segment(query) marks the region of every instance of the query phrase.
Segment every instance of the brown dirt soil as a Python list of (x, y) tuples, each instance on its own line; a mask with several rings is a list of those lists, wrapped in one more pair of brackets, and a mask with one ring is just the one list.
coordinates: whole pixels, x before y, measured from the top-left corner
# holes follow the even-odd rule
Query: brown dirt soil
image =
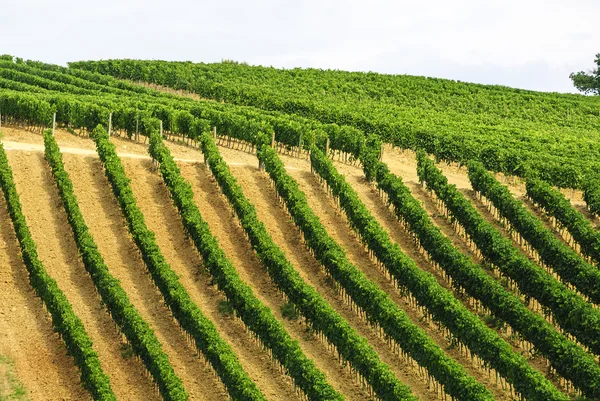
[[(404, 232), (393, 213), (384, 203), (378, 194), (376, 189), (372, 188), (366, 180), (362, 172), (350, 169), (343, 165), (337, 165), (338, 170), (344, 174), (347, 181), (357, 193), (359, 197), (389, 236), (392, 241), (399, 245), (403, 252), (416, 262), (418, 267), (434, 276), (441, 286), (452, 292), (451, 288), (446, 281), (420, 253), (410, 236)], [(473, 366), (469, 358), (461, 354), (457, 348), (449, 349), (450, 344), (444, 336), (430, 322), (427, 326), (421, 325), (436, 342), (453, 358), (466, 368), (471, 375), (491, 389), (497, 399), (510, 399), (510, 392), (503, 391), (500, 386), (496, 385), (495, 378), (490, 378), (485, 370)], [(393, 288), (385, 291), (391, 294), (396, 292)], [(408, 303), (404, 310), (411, 307)]]
[[(205, 362), (198, 357), (194, 346), (188, 343), (178, 325), (165, 305), (162, 296), (155, 287), (142, 259), (139, 251), (129, 234), (116, 199), (111, 190), (100, 161), (96, 158), (83, 158), (79, 156), (63, 154), (66, 169), (71, 176), (83, 215), (111, 273), (120, 281), (133, 305), (137, 308), (140, 314), (153, 329), (177, 374), (181, 378), (191, 400), (219, 400), (226, 396), (223, 387)], [(145, 199), (140, 199), (138, 203), (143, 203)]]
[[(416, 161), (414, 177), (417, 181), (411, 181), (402, 176), (404, 182), (409, 188), (413, 196), (420, 201), (424, 208), (428, 213), (432, 221), (441, 231), (444, 235), (452, 241), (453, 245), (466, 255), (475, 263), (479, 263), (472, 249), (464, 238), (456, 234), (452, 226), (437, 207), (434, 201), (421, 186), (416, 175)], [(455, 174), (454, 178), (454, 182), (448, 181), (458, 186), (456, 187), (468, 198), (476, 209), (481, 213), (483, 217), (502, 233), (505, 237), (510, 238), (506, 232), (486, 209), (484, 205), (475, 198), (465, 171), (465, 177), (461, 180), (459, 175)], [(552, 381), (558, 383), (547, 373), (549, 373), (544, 361), (541, 357), (536, 357), (528, 359), (529, 364), (535, 368)], [(497, 333), (510, 343), (515, 351), (521, 353), (527, 357), (527, 352), (516, 342), (510, 340), (505, 332), (500, 332), (496, 329)], [(516, 196), (523, 196), (524, 192), (524, 184), (521, 192), (517, 186), (508, 186)], [(394, 173), (400, 175), (401, 168), (394, 167), (389, 169)], [(438, 273), (430, 270), (438, 279), (441, 284), (443, 280)], [(484, 268), (485, 272), (496, 279), (496, 275)], [(528, 308), (541, 316), (541, 312), (534, 310), (533, 305)], [(438, 165), (446, 175), (444, 166)], [(473, 310), (469, 305), (463, 302), (469, 309)], [(393, 216), (393, 212), (389, 211), (389, 214)], [(528, 255), (523, 252), (524, 256)], [(389, 164), (395, 165), (393, 162)], [(516, 246), (522, 251), (518, 245)]]
[(0, 196), (0, 267), (0, 291), (2, 298), (0, 305), (0, 355), (5, 355), (14, 361), (15, 374), (26, 390), (28, 397), (33, 400), (91, 400), (90, 394), (80, 385), (79, 371), (72, 359), (67, 353), (62, 341), (53, 331), (50, 315), (46, 312), (41, 301), (30, 286), (27, 271), (20, 256), (20, 250), (3, 196)]
[(194, 301), (208, 318), (214, 322), (223, 339), (229, 343), (245, 370), (269, 400), (295, 400), (300, 398), (295, 393), (291, 379), (280, 371), (272, 362), (270, 357), (246, 330), (241, 321), (232, 317), (226, 317), (219, 313), (219, 303), (226, 300), (211, 282), (210, 276), (202, 267), (202, 261), (193, 245), (185, 236), (181, 219), (175, 207), (171, 205), (170, 195), (159, 174), (149, 161), (135, 160), (122, 160), (127, 174), (132, 180), (131, 185), (149, 228), (156, 234), (156, 238), (163, 254)]
[(253, 288), (254, 293), (274, 314), (284, 325), (291, 337), (298, 341), (303, 351), (327, 377), (328, 381), (336, 390), (345, 395), (347, 399), (356, 400), (369, 400), (368, 393), (359, 386), (353, 379), (353, 375), (346, 369), (342, 368), (337, 359), (318, 338), (307, 332), (307, 327), (299, 322), (286, 320), (282, 316), (280, 308), (285, 302), (265, 271), (246, 238), (243, 230), (235, 218), (234, 214), (210, 173), (201, 166), (180, 163), (179, 166), (184, 177), (190, 181), (194, 189), (195, 198), (203, 217), (207, 222), (226, 254), (236, 268), (241, 278)]
[[(331, 237), (335, 240), (346, 250), (349, 261), (359, 268), (366, 276), (388, 294), (392, 300), (404, 310), (414, 323), (426, 331), (435, 342), (449, 355), (463, 364), (469, 373), (485, 384), (492, 391), (497, 399), (509, 399), (510, 395), (505, 392), (495, 384), (495, 379), (490, 379), (486, 371), (476, 366), (467, 358), (460, 355), (457, 349), (449, 349), (450, 344), (438, 329), (434, 322), (422, 320), (423, 314), (410, 304), (407, 299), (401, 296), (393, 283), (386, 278), (377, 265), (369, 256), (363, 246), (347, 224), (344, 217), (338, 212), (332, 200), (318, 182), (318, 178), (308, 172), (291, 172), (292, 176), (297, 180), (300, 188), (306, 195), (310, 206), (326, 228)], [(404, 241), (405, 249), (411, 245), (406, 241)], [(361, 193), (363, 188), (359, 187), (357, 192)], [(416, 256), (416, 251), (410, 256)], [(370, 192), (368, 185), (366, 191)]]
[[(222, 385), (206, 365), (195, 356), (193, 347), (187, 343), (156, 290), (128, 233), (117, 204), (96, 156), (64, 154), (65, 164), (72, 177), (84, 216), (112, 273), (120, 279), (132, 302), (152, 326), (192, 399), (222, 399), (226, 397)], [(108, 315), (101, 310), (91, 282), (78, 259), (75, 246), (40, 149), (9, 151), (11, 166), (17, 170), (19, 192), (27, 187), (27, 198), (21, 199), (34, 237), (45, 250), (40, 255), (71, 301), (88, 329), (107, 373), (125, 371), (113, 384), (115, 391), (128, 390), (126, 399), (159, 398), (136, 358), (124, 361), (119, 354), (120, 337)], [(163, 207), (169, 201), (167, 191), (148, 159), (134, 159), (132, 155), (147, 156), (147, 145), (114, 136), (112, 140), (123, 160), (149, 227), (155, 231), (161, 248), (193, 298), (236, 352), (242, 364), (269, 399), (296, 398), (289, 379), (272, 366), (266, 353), (253, 341), (239, 320), (219, 315), (218, 304), (223, 298), (210, 282), (209, 275), (199, 268), (202, 262), (183, 232), (179, 217), (173, 206)], [(78, 372), (51, 328), (48, 316), (29, 286), (26, 271), (18, 256), (18, 248), (10, 224), (0, 227), (0, 257), (12, 270), (0, 272), (0, 291), (4, 288), (10, 302), (0, 305), (0, 353), (15, 359), (15, 372), (33, 399), (43, 399), (48, 394), (59, 394), (60, 399), (85, 399), (89, 396), (79, 384)], [(327, 376), (330, 383), (349, 399), (368, 399), (368, 395), (316, 337), (307, 333), (304, 324), (282, 319), (280, 308), (284, 301), (255, 256), (218, 186), (201, 164), (203, 157), (197, 147), (169, 142), (169, 146), (183, 173), (192, 183), (201, 212), (242, 278), (251, 285), (258, 297), (271, 309), (304, 351)], [(258, 172), (256, 155), (221, 146), (221, 153), (232, 169), (250, 200), (255, 203), (271, 234), (306, 281), (317, 288), (329, 303), (357, 329), (392, 367), (400, 379), (410, 385), (415, 393), (424, 399), (435, 398), (412, 368), (408, 367), (338, 296), (318, 264), (301, 243), (298, 231), (277, 201), (266, 174)], [(347, 250), (349, 257), (445, 349), (446, 341), (432, 323), (419, 321), (421, 314), (403, 299), (370, 259), (316, 178), (311, 174), (309, 160), (281, 155), (289, 172), (296, 178), (331, 235)], [(338, 167), (394, 241), (424, 269), (433, 272), (376, 193), (366, 182), (360, 168), (335, 162)], [(453, 230), (418, 184), (415, 154), (387, 146), (384, 153), (384, 160), (393, 172), (400, 175), (416, 197), (423, 203), (433, 220), (461, 251), (474, 258), (467, 244)], [(508, 397), (482, 369), (473, 366), (454, 350), (446, 350), (501, 399)], [(468, 195), (471, 188), (464, 166), (439, 164), (449, 181)], [(56, 136), (61, 147), (95, 151), (94, 141), (57, 129)], [(4, 140), (43, 145), (42, 137), (37, 133), (17, 128), (3, 127)], [(516, 196), (521, 196), (525, 193), (523, 183), (498, 176)], [(586, 208), (577, 190), (572, 198), (569, 191), (564, 193), (579, 210)], [(22, 325), (28, 325), (27, 336), (22, 335)], [(29, 352), (33, 344), (47, 344)], [(446, 286), (440, 275), (436, 274), (438, 281)], [(30, 373), (31, 366), (40, 367)], [(41, 374), (45, 381), (36, 379)]]
[[(260, 212), (260, 217), (276, 244), (280, 246), (289, 260), (307, 283), (314, 287), (337, 312), (346, 319), (359, 334), (366, 338), (383, 362), (387, 364), (401, 381), (410, 386), (411, 390), (421, 399), (436, 399), (435, 395), (427, 390), (427, 386), (418, 375), (415, 369), (402, 358), (393, 352), (385, 340), (381, 338), (375, 330), (370, 328), (344, 301), (334, 288), (318, 261), (314, 258), (302, 243), (299, 230), (276, 199), (276, 191), (271, 185), (268, 176), (253, 169), (241, 167), (231, 169), (243, 189), (245, 194)], [(313, 194), (306, 193), (307, 197), (312, 197)]]
[(54, 278), (71, 303), (76, 314), (82, 321), (94, 344), (94, 349), (98, 352), (103, 369), (110, 377), (113, 389), (117, 397), (135, 400), (157, 399), (153, 386), (147, 377), (140, 361), (135, 359), (125, 360), (121, 355), (121, 337), (109, 315), (103, 307), (90, 277), (83, 267), (59, 196), (49, 169), (41, 153), (8, 152), (9, 162), (12, 168), (23, 209), (34, 240), (37, 242), (39, 256), (50, 276)]

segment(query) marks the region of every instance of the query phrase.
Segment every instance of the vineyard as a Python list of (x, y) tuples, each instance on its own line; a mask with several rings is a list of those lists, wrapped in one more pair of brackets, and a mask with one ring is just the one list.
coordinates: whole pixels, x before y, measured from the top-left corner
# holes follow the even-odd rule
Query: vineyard
[(600, 101), (591, 97), (541, 93), (418, 77), (308, 70), (278, 70), (228, 62), (212, 64), (124, 60), (75, 62), (66, 67), (0, 56), (0, 276), (0, 381), (32, 400), (350, 400), (539, 401), (600, 400), (600, 144)]

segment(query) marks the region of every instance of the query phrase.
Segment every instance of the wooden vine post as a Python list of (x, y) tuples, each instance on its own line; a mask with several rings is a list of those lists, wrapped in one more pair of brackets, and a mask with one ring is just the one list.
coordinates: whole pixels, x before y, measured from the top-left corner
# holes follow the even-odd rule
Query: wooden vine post
[(301, 153), (303, 144), (303, 136), (304, 135), (300, 134), (298, 148), (298, 156), (296, 157), (300, 158), (301, 157)]
[(275, 148), (275, 132), (272, 133), (271, 142), (271, 147), (274, 148)]
[(109, 115), (108, 130), (108, 134), (109, 138), (111, 136), (112, 124), (112, 113), (111, 111)]
[(139, 116), (136, 115), (136, 126), (135, 141), (138, 142), (139, 142)]
[(162, 120), (159, 120), (160, 124), (160, 137), (164, 139), (163, 136), (163, 124)]
[(52, 136), (55, 136), (56, 117), (56, 113), (54, 113), (53, 116), (52, 134)]
[(328, 157), (329, 157), (330, 140), (330, 139), (331, 138), (327, 137), (325, 149), (325, 156)]

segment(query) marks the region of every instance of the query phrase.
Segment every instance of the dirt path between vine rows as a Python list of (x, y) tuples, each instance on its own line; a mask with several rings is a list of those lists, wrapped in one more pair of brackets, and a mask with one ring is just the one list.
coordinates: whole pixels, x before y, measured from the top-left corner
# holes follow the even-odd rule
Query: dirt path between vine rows
[(6, 205), (4, 196), (0, 193), (0, 267), (0, 292), (2, 299), (0, 303), (0, 353), (14, 361), (14, 373), (26, 391), (26, 395), (32, 400), (48, 400), (52, 399), (75, 400), (91, 400), (91, 396), (80, 384), (79, 371), (73, 360), (67, 353), (62, 341), (53, 331), (50, 314), (46, 312), (42, 302), (29, 283), (28, 273), (22, 261), (20, 249)]
[(135, 400), (149, 400), (158, 399), (151, 381), (146, 377), (144, 368), (139, 360), (122, 358), (121, 337), (108, 313), (103, 307), (94, 285), (79, 256), (65, 212), (49, 168), (41, 153), (17, 152), (8, 152), (8, 158), (13, 171), (16, 187), (21, 199), (23, 211), (34, 240), (37, 244), (38, 255), (50, 276), (56, 280), (59, 287), (65, 294), (72, 306), (75, 313), (82, 321), (98, 353), (103, 370), (109, 375), (114, 392), (117, 398)]
[(292, 321), (284, 319), (281, 312), (281, 307), (285, 302), (258, 259), (222, 193), (210, 172), (200, 165), (193, 165), (180, 163), (179, 166), (184, 177), (190, 181), (194, 190), (195, 200), (200, 209), (202, 215), (209, 225), (212, 232), (217, 238), (226, 255), (231, 261), (242, 279), (251, 286), (256, 297), (271, 309), (276, 318), (281, 321), (292, 338), (298, 341), (301, 348), (307, 357), (313, 360), (317, 368), (325, 374), (329, 383), (349, 400), (365, 400), (369, 399), (368, 393), (355, 382), (349, 370), (344, 368), (339, 364), (338, 359), (319, 339), (308, 331), (306, 326), (297, 321)]
[(219, 305), (226, 299), (211, 283), (210, 275), (203, 269), (201, 258), (190, 241), (186, 238), (180, 216), (171, 201), (169, 192), (159, 174), (150, 161), (132, 160), (122, 160), (127, 174), (132, 179), (131, 185), (148, 227), (155, 233), (157, 242), (164, 256), (176, 273), (192, 299), (207, 317), (213, 321), (222, 337), (232, 348), (242, 366), (266, 397), (270, 400), (297, 400), (301, 399), (295, 394), (291, 379), (280, 371), (272, 362), (268, 354), (256, 340), (248, 333), (240, 320), (226, 316), (219, 312)]
[[(64, 155), (66, 169), (71, 176), (84, 218), (91, 232), (94, 237), (110, 271), (120, 282), (132, 303), (154, 331), (178, 376), (182, 379), (184, 387), (193, 400), (219, 400), (226, 396), (223, 387), (204, 361), (197, 356), (195, 347), (188, 342), (169, 310), (165, 305), (163, 297), (155, 286), (138, 249), (128, 232), (126, 225), (117, 201), (104, 174), (103, 166), (97, 158), (84, 158), (73, 155)], [(139, 204), (147, 201), (140, 198)]]

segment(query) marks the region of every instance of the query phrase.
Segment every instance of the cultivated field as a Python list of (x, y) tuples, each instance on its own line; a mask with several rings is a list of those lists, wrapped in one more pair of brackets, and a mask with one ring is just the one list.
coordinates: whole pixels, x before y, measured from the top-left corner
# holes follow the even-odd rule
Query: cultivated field
[[(4, 60), (0, 62), (0, 186), (4, 196), (0, 198), (0, 399), (205, 400), (461, 400), (591, 400), (600, 398), (600, 257), (600, 236), (592, 176), (585, 176), (585, 193), (577, 189), (554, 190), (529, 172), (546, 167), (533, 159), (521, 178), (486, 171), (491, 159), (476, 158), (459, 164), (435, 160), (418, 146), (416, 151), (391, 146), (389, 138), (364, 135), (358, 128), (327, 123), (278, 111), (279, 103), (260, 109), (202, 99), (189, 93), (159, 91), (98, 74), (42, 64), (20, 64)], [(579, 120), (577, 129), (590, 129)]]

